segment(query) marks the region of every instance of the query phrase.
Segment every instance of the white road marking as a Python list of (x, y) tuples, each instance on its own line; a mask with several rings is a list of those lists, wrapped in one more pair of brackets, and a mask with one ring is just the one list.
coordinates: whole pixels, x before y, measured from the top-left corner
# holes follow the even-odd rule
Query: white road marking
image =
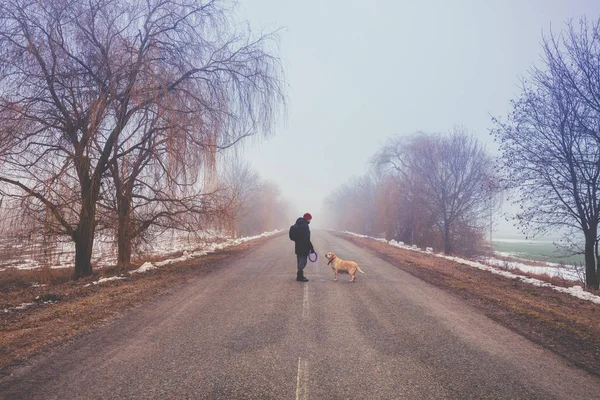
[(308, 288), (310, 286), (306, 285), (304, 287), (303, 303), (302, 310), (302, 318), (305, 319), (308, 317), (309, 307)]
[[(297, 383), (296, 396), (296, 400), (304, 400), (308, 399), (308, 361), (302, 359), (302, 356), (299, 356), (298, 362)], [(305, 320), (308, 318), (309, 310), (309, 286), (305, 283), (303, 295), (302, 314), (302, 319)]]
[(309, 376), (308, 361), (302, 359), (300, 356), (298, 362), (297, 385), (296, 396), (296, 400), (304, 400), (308, 399), (308, 378)]

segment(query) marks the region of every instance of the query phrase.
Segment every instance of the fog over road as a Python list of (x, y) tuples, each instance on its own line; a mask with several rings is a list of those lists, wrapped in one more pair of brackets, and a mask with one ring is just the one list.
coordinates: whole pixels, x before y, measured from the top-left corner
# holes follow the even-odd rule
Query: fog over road
[[(276, 237), (247, 252), (243, 258), (232, 258), (228, 266), (195, 280), (126, 313), (98, 330), (60, 348), (0, 385), (0, 392), (5, 399), (399, 399), (553, 399), (598, 399), (600, 380), (489, 319), (459, 299), (421, 281), (354, 245), (325, 231), (315, 231), (312, 238), (320, 258), (305, 271), (309, 283), (296, 282), (294, 246), (285, 235)], [(342, 258), (357, 261), (367, 275), (358, 274), (356, 284), (350, 284), (346, 274), (336, 283), (323, 255), (330, 250)]]

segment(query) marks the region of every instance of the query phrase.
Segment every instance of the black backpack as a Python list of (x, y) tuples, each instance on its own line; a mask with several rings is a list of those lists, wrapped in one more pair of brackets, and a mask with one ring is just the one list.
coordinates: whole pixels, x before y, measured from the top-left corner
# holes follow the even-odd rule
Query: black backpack
[(297, 237), (297, 234), (298, 226), (295, 224), (291, 226), (289, 232), (289, 236), (290, 240), (295, 241), (296, 241)]

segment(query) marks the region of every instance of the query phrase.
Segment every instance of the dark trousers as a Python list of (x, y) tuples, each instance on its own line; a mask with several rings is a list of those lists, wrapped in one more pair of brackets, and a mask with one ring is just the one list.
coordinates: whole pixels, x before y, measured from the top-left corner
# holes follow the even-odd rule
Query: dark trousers
[(297, 275), (299, 276), (303, 276), (303, 271), (307, 264), (307, 255), (305, 256), (297, 255)]

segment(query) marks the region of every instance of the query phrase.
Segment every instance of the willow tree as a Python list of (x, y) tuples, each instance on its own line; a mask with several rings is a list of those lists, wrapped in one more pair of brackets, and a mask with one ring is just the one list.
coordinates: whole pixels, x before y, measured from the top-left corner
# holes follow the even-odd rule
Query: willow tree
[[(132, 208), (136, 188), (173, 187), (174, 183), (190, 184), (194, 179), (172, 179), (185, 163), (187, 172), (197, 167), (203, 151), (214, 152), (222, 143), (233, 143), (268, 126), (272, 120), (274, 107), (282, 101), (278, 61), (267, 49), (272, 35), (253, 38), (247, 33), (233, 31), (228, 25), (231, 12), (218, 1), (180, 0), (151, 0), (140, 2), (121, 0), (42, 0), (38, 1), (8, 0), (0, 3), (0, 109), (27, 128), (15, 133), (9, 149), (2, 154), (0, 177), (4, 192), (22, 198), (40, 218), (49, 213), (53, 216), (52, 228), (55, 232), (68, 235), (75, 244), (75, 278), (91, 274), (91, 258), (94, 239), (99, 220), (98, 205), (102, 198), (118, 198), (119, 221), (126, 227)], [(186, 148), (186, 157), (168, 147), (175, 142), (178, 149)], [(173, 161), (172, 168), (164, 166), (165, 154)], [(156, 185), (149, 177), (171, 180)], [(143, 174), (150, 168), (163, 173)], [(163, 200), (168, 203), (174, 197), (169, 193)]]
[(389, 141), (374, 158), (374, 162), (382, 170), (386, 170), (396, 175), (401, 186), (400, 191), (411, 199), (408, 204), (412, 206), (404, 211), (414, 215), (416, 206), (426, 209), (432, 221), (443, 235), (444, 251), (447, 255), (453, 252), (453, 237), (465, 236), (468, 230), (477, 229), (483, 226), (482, 219), (487, 214), (486, 207), (494, 187), (491, 183), (495, 181), (493, 169), (493, 160), (478, 140), (460, 129), (456, 129), (448, 135), (437, 135), (421, 134), (406, 138), (396, 137)]

